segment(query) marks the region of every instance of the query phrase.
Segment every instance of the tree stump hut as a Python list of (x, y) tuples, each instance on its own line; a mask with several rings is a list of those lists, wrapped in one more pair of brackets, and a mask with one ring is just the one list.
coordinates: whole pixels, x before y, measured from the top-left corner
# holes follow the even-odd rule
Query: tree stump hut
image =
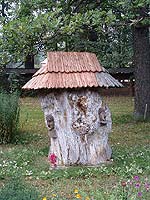
[(88, 165), (95, 166), (110, 160), (112, 151), (108, 143), (108, 137), (111, 130), (112, 123), (110, 111), (108, 107), (102, 100), (100, 92), (100, 87), (118, 87), (122, 86), (119, 82), (110, 75), (104, 68), (100, 66), (95, 54), (84, 52), (48, 52), (47, 57), (42, 63), (42, 67), (35, 73), (30, 81), (26, 83), (23, 89), (29, 90), (33, 89), (39, 91), (39, 97), (41, 102), (41, 106), (44, 113), (46, 125), (48, 129), (48, 133), (50, 140), (50, 146), (49, 155), (54, 154), (57, 156), (57, 166)]

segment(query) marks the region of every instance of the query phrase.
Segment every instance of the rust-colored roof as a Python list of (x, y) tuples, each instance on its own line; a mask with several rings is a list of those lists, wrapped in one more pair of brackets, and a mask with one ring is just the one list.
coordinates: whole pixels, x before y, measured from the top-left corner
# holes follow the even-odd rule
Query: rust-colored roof
[(68, 73), (73, 72), (90, 72), (102, 71), (102, 69), (97, 59), (95, 54), (86, 52), (48, 52), (48, 65), (47, 67), (49, 72), (64, 72)]
[(38, 71), (37, 72), (34, 76), (41, 74), (45, 74), (48, 72), (64, 72), (68, 73), (75, 72), (98, 72), (102, 71), (102, 68), (99, 63), (97, 59), (95, 54), (86, 52), (48, 52), (47, 56), (49, 57), (41, 63), (43, 66), (46, 65), (48, 66), (44, 67), (43, 67)]
[(33, 76), (33, 78), (24, 85), (23, 89), (36, 89), (49, 88), (66, 88), (89, 87), (113, 87), (118, 86), (116, 87), (122, 86), (119, 82), (106, 72), (103, 67), (101, 67), (97, 59), (95, 54), (91, 53), (83, 52), (48, 52), (47, 57), (42, 63), (41, 62), (42, 66)]
[[(24, 89), (31, 88), (37, 89), (46, 88), (70, 88), (83, 86), (86, 87), (91, 87), (93, 86), (98, 87), (98, 85), (95, 74), (91, 72), (86, 72), (68, 73), (63, 73), (59, 72), (57, 73), (51, 72), (53, 73), (49, 73), (38, 75), (40, 76), (35, 76), (23, 87)], [(38, 82), (37, 80), (38, 77)]]

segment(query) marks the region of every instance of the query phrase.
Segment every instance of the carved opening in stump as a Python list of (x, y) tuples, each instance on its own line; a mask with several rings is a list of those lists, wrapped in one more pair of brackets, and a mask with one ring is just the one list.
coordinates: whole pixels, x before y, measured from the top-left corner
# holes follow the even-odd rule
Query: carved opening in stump
[(51, 115), (46, 115), (46, 124), (48, 129), (48, 133), (50, 140), (51, 138), (56, 139), (57, 137), (57, 135), (55, 129), (54, 117), (50, 114)]
[(107, 123), (107, 118), (106, 120), (107, 114), (106, 116), (107, 112), (107, 108), (108, 109), (106, 105), (104, 106), (101, 107), (101, 109), (100, 107), (98, 112), (99, 116), (100, 124), (101, 126), (105, 126)]

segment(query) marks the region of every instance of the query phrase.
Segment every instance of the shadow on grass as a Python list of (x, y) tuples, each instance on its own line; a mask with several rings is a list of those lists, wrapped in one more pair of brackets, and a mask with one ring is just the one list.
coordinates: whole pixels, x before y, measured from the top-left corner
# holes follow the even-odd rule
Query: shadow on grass
[(134, 118), (132, 114), (126, 114), (122, 115), (118, 115), (120, 116), (114, 115), (112, 115), (112, 119), (113, 123), (117, 125), (120, 124), (133, 123), (134, 121), (135, 123)]
[(29, 144), (33, 142), (37, 142), (36, 141), (38, 142), (41, 138), (41, 136), (40, 135), (27, 132), (18, 132), (11, 143), (13, 144), (17, 144), (17, 145), (21, 144), (24, 145)]

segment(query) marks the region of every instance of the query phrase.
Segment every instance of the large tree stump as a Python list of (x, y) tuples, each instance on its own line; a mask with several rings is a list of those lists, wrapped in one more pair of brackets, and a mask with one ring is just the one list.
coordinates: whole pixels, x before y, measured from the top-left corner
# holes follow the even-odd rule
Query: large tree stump
[(55, 91), (48, 94), (40, 97), (42, 109), (44, 113), (45, 117), (46, 126), (47, 126), (50, 139), (50, 149), (49, 154), (54, 153), (58, 157), (57, 162), (57, 166), (82, 165), (97, 165), (106, 161), (110, 159), (111, 155), (111, 149), (108, 144), (108, 135), (111, 130), (111, 126), (112, 124), (110, 111), (106, 105), (103, 105), (101, 97), (97, 89), (88, 89), (82, 88), (84, 89), (65, 90)]

